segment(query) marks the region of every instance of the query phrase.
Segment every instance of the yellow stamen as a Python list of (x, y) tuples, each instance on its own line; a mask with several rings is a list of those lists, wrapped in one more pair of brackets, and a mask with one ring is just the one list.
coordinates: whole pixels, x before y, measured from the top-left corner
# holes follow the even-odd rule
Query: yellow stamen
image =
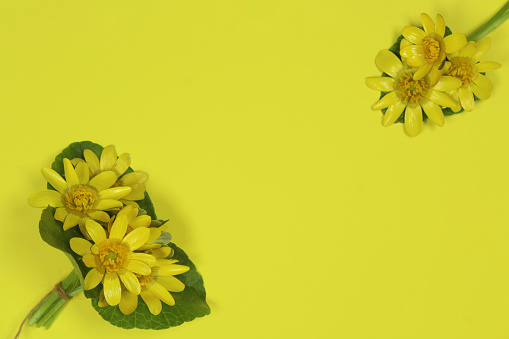
[(64, 197), (64, 203), (68, 210), (81, 212), (84, 213), (92, 209), (94, 204), (98, 197), (96, 190), (95, 190), (89, 186), (83, 185), (78, 185), (67, 193)]
[(424, 38), (422, 43), (423, 49), (423, 54), (425, 59), (428, 63), (432, 63), (438, 60), (440, 53), (441, 49), (440, 48), (440, 43), (436, 39), (431, 37), (426, 37), (428, 38)]
[(429, 86), (425, 79), (415, 80), (413, 78), (413, 73), (408, 73), (403, 75), (399, 78), (399, 82), (397, 87), (399, 91), (398, 92), (398, 96), (404, 101), (410, 101), (410, 103), (416, 103), (420, 101), (426, 94), (428, 90)]
[(446, 74), (447, 75), (454, 77), (462, 81), (463, 86), (470, 84), (473, 80), (474, 74), (471, 64), (468, 59), (464, 58), (455, 58), (451, 61), (451, 65)]
[(146, 275), (146, 276), (135, 273), (134, 273), (138, 279), (141, 287), (145, 286), (150, 282), (152, 278), (152, 274)]
[(115, 272), (121, 270), (127, 264), (129, 249), (125, 246), (119, 243), (109, 240), (105, 240), (103, 243), (99, 244), (99, 257), (103, 267), (105, 268), (108, 273)]

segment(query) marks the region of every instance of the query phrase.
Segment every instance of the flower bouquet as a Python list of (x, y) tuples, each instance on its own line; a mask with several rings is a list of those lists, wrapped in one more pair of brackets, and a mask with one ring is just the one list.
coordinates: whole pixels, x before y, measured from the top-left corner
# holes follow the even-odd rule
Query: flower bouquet
[(366, 81), (367, 87), (382, 92), (379, 99), (372, 108), (383, 111), (382, 124), (387, 127), (395, 123), (404, 123), (406, 132), (411, 136), (420, 134), (423, 121), (428, 118), (435, 124), (441, 127), (445, 124), (445, 116), (474, 110), (474, 101), (490, 99), (493, 86), (485, 73), (495, 70), (501, 66), (498, 62), (482, 60), (491, 46), (491, 39), (486, 36), (509, 18), (509, 1), (497, 14), (468, 38), (462, 33), (452, 33), (441, 15), (437, 15), (435, 21), (426, 13), (421, 14), (421, 26), (407, 26), (402, 29), (402, 33), (392, 47), (379, 52), (374, 61), (382, 73), (381, 77), (367, 77)]
[(74, 270), (37, 304), (29, 313), (21, 325), (26, 321), (31, 325), (50, 327), (61, 310), (72, 297), (82, 292), (103, 319), (118, 327), (148, 329), (167, 329), (206, 315), (210, 313), (202, 278), (184, 251), (171, 242), (171, 236), (167, 229), (167, 220), (158, 219), (149, 195), (146, 191), (147, 173), (130, 168), (131, 156), (126, 153), (117, 156), (115, 146), (104, 147), (88, 141), (71, 143), (58, 155), (50, 168), (43, 168), (42, 173), (47, 182), (47, 189), (32, 194), (27, 201), (33, 207), (44, 208), (39, 224), (40, 235), (45, 242), (63, 252), (72, 263)]

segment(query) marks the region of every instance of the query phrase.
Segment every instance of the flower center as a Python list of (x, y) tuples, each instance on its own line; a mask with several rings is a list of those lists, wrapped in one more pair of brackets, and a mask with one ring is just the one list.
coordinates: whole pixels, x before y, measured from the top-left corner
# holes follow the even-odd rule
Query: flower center
[(399, 92), (398, 94), (400, 98), (404, 101), (410, 101), (410, 103), (416, 103), (422, 99), (426, 94), (428, 90), (429, 86), (425, 79), (415, 80), (413, 78), (413, 73), (407, 73), (400, 77), (398, 85)]
[(68, 210), (73, 211), (81, 212), (85, 214), (92, 209), (94, 204), (98, 197), (96, 190), (89, 186), (83, 185), (78, 185), (70, 190), (64, 197), (64, 204)]
[(451, 61), (451, 65), (447, 72), (446, 76), (447, 75), (454, 77), (462, 81), (463, 86), (470, 84), (473, 80), (474, 74), (471, 64), (466, 60), (461, 60), (464, 58), (455, 58)]
[(428, 38), (424, 38), (422, 43), (423, 49), (423, 54), (425, 59), (428, 63), (432, 63), (439, 59), (441, 49), (440, 47), (440, 43), (436, 39), (431, 37), (426, 37)]
[(129, 250), (126, 246), (116, 242), (110, 240), (106, 240), (106, 241), (99, 245), (99, 257), (103, 267), (105, 268), (108, 273), (115, 272), (121, 270), (127, 263), (128, 258)]
[(152, 277), (152, 273), (148, 275), (142, 275), (135, 273), (135, 275), (138, 279), (141, 287), (145, 286), (151, 281)]

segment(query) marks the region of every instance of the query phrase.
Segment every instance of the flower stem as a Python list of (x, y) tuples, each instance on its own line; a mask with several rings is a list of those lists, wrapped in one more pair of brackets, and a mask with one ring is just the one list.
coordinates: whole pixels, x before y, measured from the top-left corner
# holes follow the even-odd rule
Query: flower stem
[(77, 273), (73, 270), (64, 280), (57, 284), (55, 288), (44, 297), (29, 313), (25, 318), (19, 328), (18, 332), (15, 337), (15, 339), (18, 337), (24, 324), (28, 320), (29, 325), (35, 325), (39, 327), (43, 326), (49, 328), (65, 304), (75, 295), (82, 292), (83, 290)]
[(477, 42), (481, 39), (486, 36), (498, 27), (509, 18), (509, 0), (489, 21), (468, 37), (468, 40)]

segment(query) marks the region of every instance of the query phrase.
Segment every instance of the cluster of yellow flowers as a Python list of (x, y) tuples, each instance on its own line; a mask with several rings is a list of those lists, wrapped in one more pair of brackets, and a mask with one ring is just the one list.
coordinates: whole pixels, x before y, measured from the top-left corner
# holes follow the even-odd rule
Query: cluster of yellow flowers
[(372, 108), (377, 109), (386, 109), (381, 123), (385, 126), (391, 126), (403, 113), (406, 132), (413, 137), (420, 133), (423, 119), (423, 112), (434, 123), (439, 126), (443, 126), (445, 121), (442, 109), (448, 106), (454, 112), (459, 112), (462, 108), (466, 111), (472, 111), (474, 107), (474, 95), (479, 99), (485, 100), (489, 98), (493, 87), (491, 82), (483, 73), (494, 70), (500, 67), (499, 63), (491, 61), (481, 62), (482, 57), (486, 54), (492, 41), (486, 37), (477, 42), (471, 41), (467, 42), (466, 36), (461, 33), (452, 34), (445, 36), (446, 29), (445, 20), (438, 14), (434, 23), (428, 14), (422, 13), (421, 18), (423, 29), (412, 26), (405, 27), (402, 31), (403, 38), (400, 43), (400, 57), (388, 50), (383, 50), (379, 52), (375, 60), (377, 67), (388, 76), (366, 78), (367, 86), (375, 90), (388, 93), (381, 98)]
[(145, 183), (148, 177), (145, 173), (137, 171), (124, 174), (130, 166), (130, 157), (127, 153), (117, 156), (115, 146), (107, 146), (102, 152), (99, 159), (91, 150), (84, 150), (84, 159), (63, 159), (65, 180), (55, 170), (48, 168), (42, 169), (42, 174), (55, 190), (45, 190), (34, 193), (28, 199), (29, 204), (34, 207), (44, 208), (48, 206), (56, 207), (54, 218), (62, 222), (64, 231), (78, 225), (84, 237), (73, 237), (70, 242), (71, 249), (80, 256), (87, 267), (91, 268), (84, 280), (84, 290), (90, 290), (103, 283), (99, 306), (119, 305), (120, 310), (126, 315), (134, 312), (138, 305), (139, 294), (153, 315), (160, 314), (162, 307), (161, 301), (174, 306), (175, 301), (169, 292), (180, 292), (184, 290), (184, 284), (174, 276), (188, 271), (189, 267), (176, 264), (177, 260), (165, 259), (172, 254), (172, 248), (155, 242), (160, 237), (166, 226), (152, 221), (150, 216), (140, 213), (139, 205), (134, 201), (145, 197)]

